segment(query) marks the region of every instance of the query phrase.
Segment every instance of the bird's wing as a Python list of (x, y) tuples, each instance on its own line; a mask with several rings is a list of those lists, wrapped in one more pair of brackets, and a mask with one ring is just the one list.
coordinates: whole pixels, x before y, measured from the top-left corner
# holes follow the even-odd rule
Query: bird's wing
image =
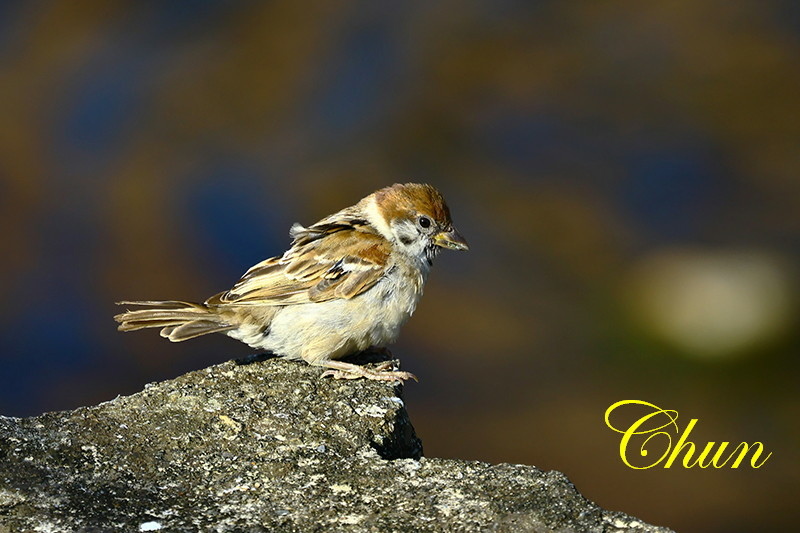
[(210, 305), (230, 304), (241, 305), (284, 305), (326, 301), (340, 298), (349, 299), (371, 288), (385, 273), (390, 253), (390, 245), (384, 238), (376, 234), (351, 225), (328, 225), (324, 228), (317, 224), (309, 228), (295, 227), (292, 233), (295, 239), (293, 245), (283, 256), (267, 259), (249, 269), (242, 278), (228, 291), (211, 297), (206, 303)]

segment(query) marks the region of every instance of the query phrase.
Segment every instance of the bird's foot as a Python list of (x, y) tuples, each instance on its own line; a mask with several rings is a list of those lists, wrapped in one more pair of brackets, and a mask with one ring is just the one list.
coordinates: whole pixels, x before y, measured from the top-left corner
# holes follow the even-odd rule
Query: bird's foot
[(330, 376), (334, 379), (356, 379), (363, 378), (371, 380), (386, 381), (403, 381), (411, 379), (418, 381), (417, 377), (413, 374), (409, 372), (394, 370), (393, 362), (389, 361), (379, 364), (373, 369), (368, 368), (350, 363), (339, 361), (325, 361), (322, 365), (330, 368), (323, 373), (322, 377)]

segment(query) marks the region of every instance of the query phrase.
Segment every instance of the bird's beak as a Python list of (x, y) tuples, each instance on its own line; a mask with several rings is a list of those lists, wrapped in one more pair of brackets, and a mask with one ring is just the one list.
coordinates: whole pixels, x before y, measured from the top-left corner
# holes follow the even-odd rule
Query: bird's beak
[(443, 231), (435, 235), (433, 239), (435, 245), (444, 248), (455, 250), (468, 250), (469, 247), (464, 237), (459, 234), (457, 230), (453, 229), (450, 231)]

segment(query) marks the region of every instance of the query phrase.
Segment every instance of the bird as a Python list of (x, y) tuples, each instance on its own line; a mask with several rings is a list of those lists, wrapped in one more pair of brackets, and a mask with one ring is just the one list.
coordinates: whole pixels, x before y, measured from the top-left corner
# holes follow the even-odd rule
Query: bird
[(123, 301), (116, 304), (127, 306), (126, 311), (115, 316), (120, 332), (161, 327), (160, 335), (175, 343), (212, 333), (222, 333), (255, 348), (292, 360), (300, 360), (325, 369), (321, 377), (391, 381), (418, 380), (412, 373), (397, 370), (390, 361), (371, 368), (341, 360), (347, 356), (369, 350), (384, 350), (399, 337), (400, 330), (416, 309), (435, 258), (441, 249), (469, 250), (468, 243), (454, 227), (448, 207), (441, 193), (431, 185), (414, 183), (395, 184), (373, 192), (356, 203), (305, 227), (296, 222), (290, 229), (291, 245), (282, 255), (266, 259), (251, 267), (231, 289), (214, 295), (201, 303), (175, 300)]

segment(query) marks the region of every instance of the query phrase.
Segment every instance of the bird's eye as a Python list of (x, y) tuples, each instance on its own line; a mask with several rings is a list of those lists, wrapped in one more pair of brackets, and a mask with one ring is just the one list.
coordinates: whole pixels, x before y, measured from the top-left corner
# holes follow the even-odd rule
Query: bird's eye
[(428, 217), (423, 216), (419, 217), (418, 222), (419, 226), (423, 228), (429, 228), (431, 225), (431, 221)]

